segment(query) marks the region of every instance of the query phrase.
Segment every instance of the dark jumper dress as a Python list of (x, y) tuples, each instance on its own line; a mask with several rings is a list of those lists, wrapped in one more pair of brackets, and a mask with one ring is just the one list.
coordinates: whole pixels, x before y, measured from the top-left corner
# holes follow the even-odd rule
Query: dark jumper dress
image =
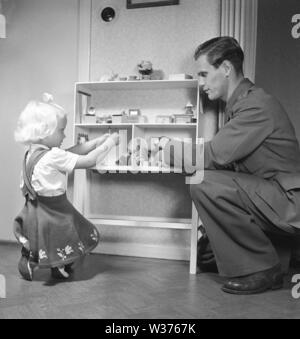
[(93, 250), (98, 245), (100, 236), (95, 226), (83, 217), (73, 206), (68, 200), (66, 194), (55, 197), (43, 197), (36, 194), (31, 184), (32, 175), (36, 164), (49, 150), (37, 149), (30, 157), (29, 162), (26, 161), (28, 153), (26, 153), (23, 166), (23, 171), (24, 185), (22, 190), (26, 201), (24, 207), (14, 221), (14, 232), (17, 238), (21, 235), (29, 240), (30, 248), (30, 258), (31, 262), (41, 268), (50, 268), (63, 266), (71, 263)]

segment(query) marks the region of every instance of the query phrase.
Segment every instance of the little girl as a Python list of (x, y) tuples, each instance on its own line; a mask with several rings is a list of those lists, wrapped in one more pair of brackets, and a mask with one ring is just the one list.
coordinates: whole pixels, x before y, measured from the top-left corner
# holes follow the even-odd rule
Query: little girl
[(65, 137), (64, 133), (67, 122), (66, 112), (61, 107), (54, 103), (51, 95), (44, 94), (44, 102), (31, 101), (21, 114), (15, 134), (16, 141), (28, 146), (23, 165), (22, 180), (22, 191), (25, 198), (25, 206), (14, 222), (14, 232), (17, 239), (22, 246), (22, 254), (19, 264), (19, 272), (25, 280), (33, 281), (33, 268), (50, 268), (54, 278), (61, 279), (67, 279), (72, 271), (72, 265), (77, 259), (90, 252), (96, 247), (99, 241), (99, 234), (95, 227), (78, 212), (66, 198), (66, 174), (71, 172), (75, 169), (84, 169), (94, 167), (97, 162), (101, 162), (113, 147), (119, 143), (119, 134), (106, 135), (81, 145), (77, 145), (66, 151), (60, 148)]

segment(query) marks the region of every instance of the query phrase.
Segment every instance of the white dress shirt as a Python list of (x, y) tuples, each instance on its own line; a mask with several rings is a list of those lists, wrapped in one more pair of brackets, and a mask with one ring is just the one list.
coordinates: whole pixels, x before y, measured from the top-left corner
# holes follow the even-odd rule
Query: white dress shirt
[[(79, 155), (63, 150), (56, 147), (51, 149), (39, 160), (34, 169), (31, 183), (36, 193), (41, 196), (52, 197), (61, 195), (65, 193), (67, 188), (67, 174), (71, 173), (74, 169), (78, 159)], [(46, 146), (38, 144), (33, 144), (35, 145), (31, 145), (27, 159), (28, 160), (31, 155), (37, 148), (50, 149)], [(21, 183), (21, 187), (23, 187), (23, 177)]]

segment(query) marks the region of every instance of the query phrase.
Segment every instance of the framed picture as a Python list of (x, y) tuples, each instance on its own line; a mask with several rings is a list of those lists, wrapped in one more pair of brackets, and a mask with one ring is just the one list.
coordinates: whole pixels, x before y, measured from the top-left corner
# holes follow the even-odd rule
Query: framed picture
[(127, 0), (127, 9), (133, 9), (140, 8), (153, 7), (164, 6), (175, 5), (179, 5), (179, 0)]

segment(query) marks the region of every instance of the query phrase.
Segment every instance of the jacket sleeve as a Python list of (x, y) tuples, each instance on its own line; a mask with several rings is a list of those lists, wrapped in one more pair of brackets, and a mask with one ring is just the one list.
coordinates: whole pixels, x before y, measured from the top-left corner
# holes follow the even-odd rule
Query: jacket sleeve
[(233, 113), (233, 117), (216, 135), (210, 142), (205, 143), (204, 150), (204, 165), (205, 169), (212, 169), (221, 166), (227, 166), (244, 158), (249, 155), (262, 144), (265, 139), (272, 133), (274, 124), (270, 109), (265, 105), (259, 105), (256, 101), (247, 99), (239, 101), (234, 107)]

